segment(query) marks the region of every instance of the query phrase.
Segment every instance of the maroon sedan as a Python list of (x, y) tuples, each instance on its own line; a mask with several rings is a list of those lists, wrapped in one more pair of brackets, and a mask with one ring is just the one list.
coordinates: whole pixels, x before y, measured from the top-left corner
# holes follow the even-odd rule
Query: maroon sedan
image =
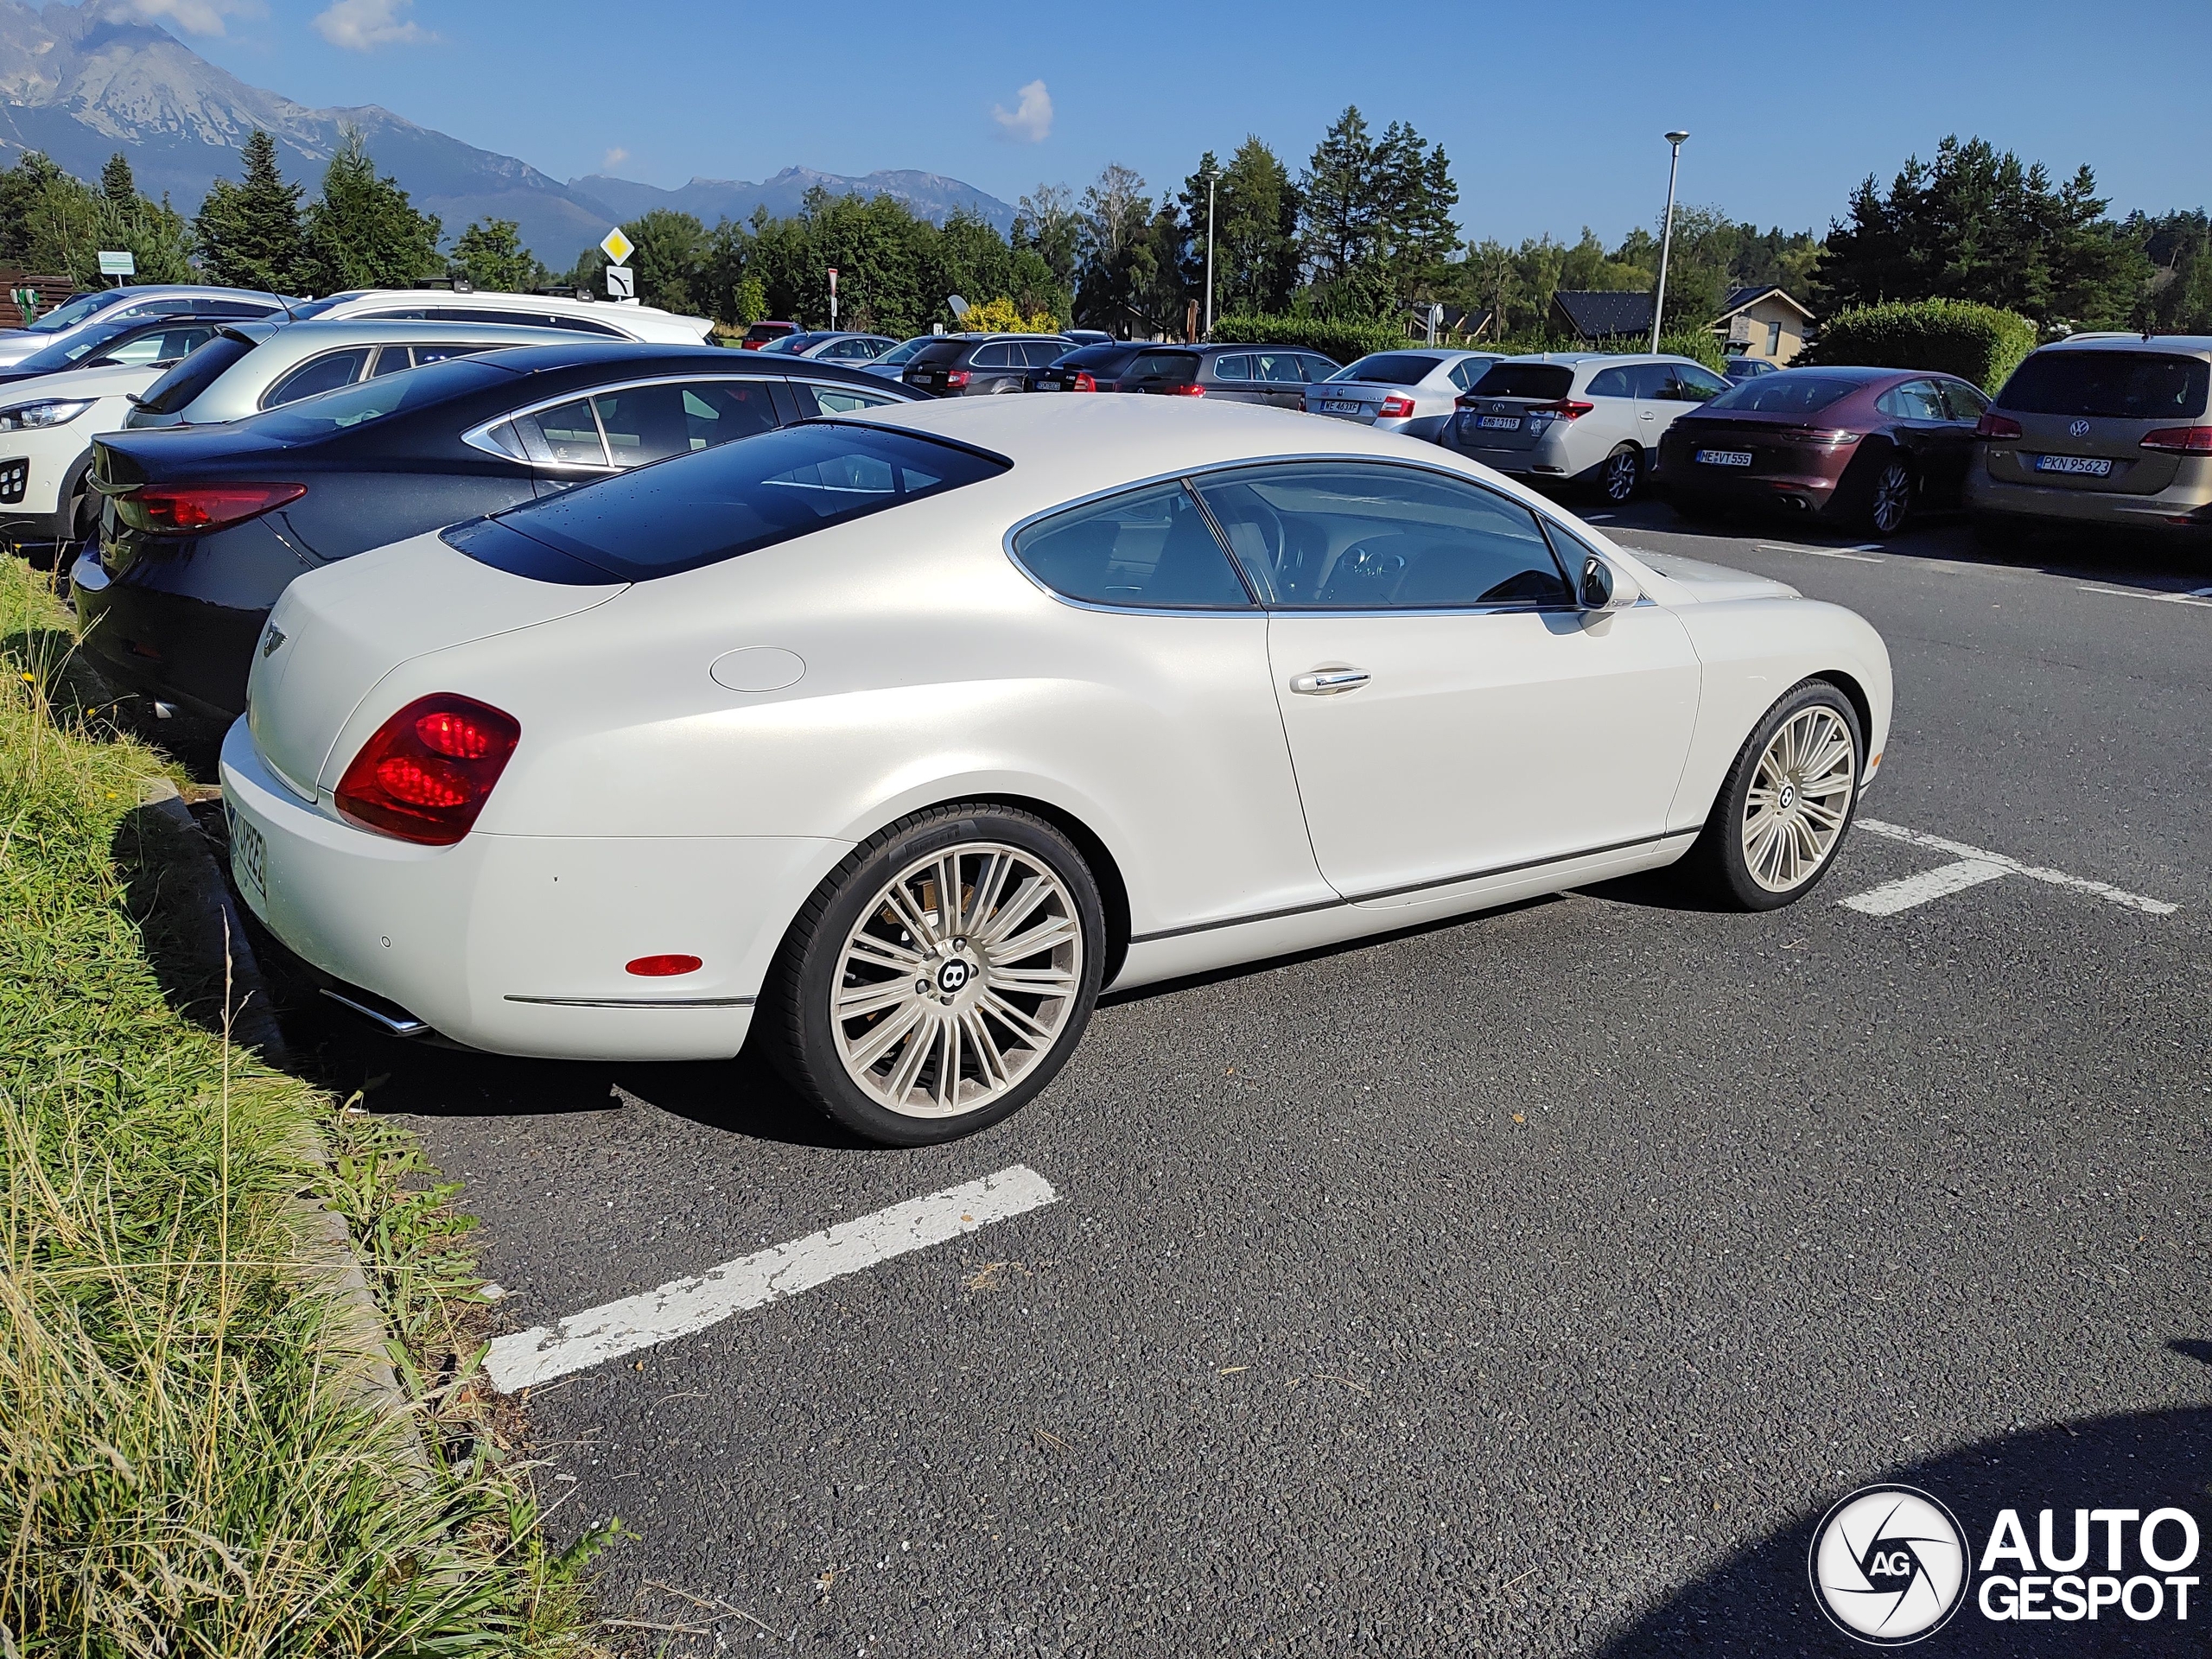
[(1964, 379), (1939, 372), (1887, 368), (1793, 368), (1746, 380), (1675, 419), (1662, 439), (1656, 477), (1686, 517), (1713, 516), (1732, 508), (1766, 507), (1883, 537), (1894, 534), (1923, 506), (1958, 505), (1986, 397)]

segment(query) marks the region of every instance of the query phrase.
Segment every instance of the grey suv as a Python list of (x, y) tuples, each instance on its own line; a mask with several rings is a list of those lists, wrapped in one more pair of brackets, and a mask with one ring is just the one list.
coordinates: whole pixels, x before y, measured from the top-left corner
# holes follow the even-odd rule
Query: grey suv
[(2191, 534), (2212, 545), (2212, 336), (2145, 336), (2131, 334), (2078, 338), (2041, 348), (2023, 360), (1980, 420), (1980, 453), (1967, 472), (1966, 499), (1978, 536), (2000, 542), (2021, 524), (2036, 520)]

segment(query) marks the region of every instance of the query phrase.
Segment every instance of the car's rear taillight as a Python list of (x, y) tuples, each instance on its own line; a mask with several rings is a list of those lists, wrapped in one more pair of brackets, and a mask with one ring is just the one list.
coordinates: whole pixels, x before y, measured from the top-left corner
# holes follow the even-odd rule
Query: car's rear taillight
[(1387, 419), (1408, 417), (1414, 412), (1414, 400), (1403, 395), (1393, 394), (1386, 397), (1378, 408), (1377, 418)]
[(1071, 390), (1079, 392), (1096, 392), (1096, 385), (1094, 377), (1087, 372), (1077, 371)]
[(963, 387), (969, 383), (969, 372), (963, 370), (954, 370), (947, 373), (944, 378), (944, 385), (949, 387)]
[(1161, 390), (1169, 395), (1189, 397), (1202, 397), (1205, 395), (1205, 386), (1198, 383), (1182, 383), (1166, 385)]
[(1571, 421), (1593, 411), (1594, 404), (1586, 401), (1563, 398), (1533, 405), (1526, 412), (1531, 416), (1544, 416), (1557, 419)]
[(2212, 454), (2212, 424), (2155, 429), (2140, 439), (2141, 448), (2189, 454)]
[(300, 499), (308, 492), (301, 484), (246, 483), (199, 486), (145, 485), (113, 498), (118, 518), (131, 528), (156, 534), (197, 534), (243, 522)]
[(437, 694), (418, 699), (391, 715), (354, 757), (338, 785), (334, 801), (341, 817), (359, 827), (425, 845), (449, 845), (461, 840), (470, 830), (518, 743), (520, 727), (512, 715), (457, 694)]
[(1976, 434), (1978, 437), (1994, 439), (2016, 439), (2024, 435), (2024, 429), (2016, 420), (1986, 410), (1977, 421)]

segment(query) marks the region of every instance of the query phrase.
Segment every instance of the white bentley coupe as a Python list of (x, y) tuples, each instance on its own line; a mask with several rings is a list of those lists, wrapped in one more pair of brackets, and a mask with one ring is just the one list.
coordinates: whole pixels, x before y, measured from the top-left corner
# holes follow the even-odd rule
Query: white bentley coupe
[(269, 621), (222, 764), (237, 880), (255, 912), (345, 1001), (387, 1026), (514, 1056), (668, 1059), (734, 1056), (750, 1036), (823, 1110), (884, 1144), (944, 1141), (1005, 1117), (1044, 1088), (1068, 1058), (1101, 992), (1313, 948), (1681, 861), (1707, 890), (1750, 910), (1788, 904), (1821, 880), (1879, 760), (1892, 697), (1886, 648), (1865, 620), (1772, 582), (1672, 557), (1632, 556), (1551, 503), (1435, 446), (1264, 407), (1106, 397), (930, 401), (808, 423), (667, 461), (316, 570), (291, 585)]

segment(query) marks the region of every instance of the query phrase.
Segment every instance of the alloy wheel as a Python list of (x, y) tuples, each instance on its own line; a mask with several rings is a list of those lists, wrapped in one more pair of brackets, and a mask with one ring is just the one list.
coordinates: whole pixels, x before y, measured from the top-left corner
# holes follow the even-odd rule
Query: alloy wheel
[(1640, 480), (1641, 466), (1638, 456), (1633, 449), (1624, 446), (1607, 458), (1602, 477), (1603, 492), (1606, 499), (1616, 505), (1625, 504), (1634, 497)]
[(944, 1118), (974, 1113), (1005, 1095), (1051, 1051), (1077, 1006), (1084, 969), (1082, 916), (1066, 881), (1035, 855), (1002, 842), (964, 842), (914, 861), (877, 893), (846, 938), (831, 992), (831, 1022), (838, 1052), (850, 1077), (873, 1101), (901, 1116)]
[(1869, 512), (1869, 519), (1875, 531), (1885, 535), (1896, 532), (1904, 523), (1911, 505), (1911, 475), (1902, 462), (1892, 461), (1885, 467), (1876, 480)]
[(1856, 771), (1856, 744), (1840, 713), (1818, 703), (1791, 715), (1775, 733), (1759, 756), (1746, 796), (1740, 831), (1745, 866), (1758, 886), (1771, 893), (1791, 893), (1817, 875), (1834, 849), (1847, 821)]

